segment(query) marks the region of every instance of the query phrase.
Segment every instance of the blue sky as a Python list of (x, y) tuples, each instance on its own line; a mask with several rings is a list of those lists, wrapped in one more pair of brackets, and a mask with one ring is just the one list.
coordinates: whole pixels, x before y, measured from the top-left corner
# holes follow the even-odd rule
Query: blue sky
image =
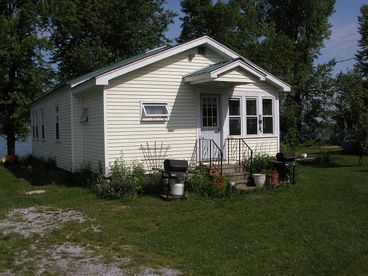
[[(330, 23), (333, 25), (331, 29), (332, 33), (330, 39), (325, 41), (325, 48), (322, 48), (321, 55), (316, 63), (322, 63), (334, 58), (337, 60), (342, 60), (350, 58), (354, 56), (358, 48), (357, 40), (359, 39), (358, 26), (358, 21), (357, 17), (360, 13), (360, 9), (361, 5), (368, 2), (367, 0), (336, 0), (335, 13), (330, 18)], [(180, 35), (180, 21), (179, 17), (183, 15), (180, 10), (180, 0), (167, 0), (166, 7), (176, 12), (178, 15), (175, 19), (173, 24), (169, 28), (167, 32), (167, 38), (174, 39)], [(351, 68), (355, 62), (353, 59), (349, 61), (343, 62), (336, 64), (335, 73)]]

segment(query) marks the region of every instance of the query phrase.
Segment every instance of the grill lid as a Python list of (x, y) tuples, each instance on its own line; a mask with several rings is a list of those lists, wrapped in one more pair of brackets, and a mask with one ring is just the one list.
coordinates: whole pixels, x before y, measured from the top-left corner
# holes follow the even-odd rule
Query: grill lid
[(175, 160), (168, 159), (164, 160), (164, 167), (165, 171), (176, 172), (186, 172), (188, 167), (188, 162), (185, 160)]
[(288, 162), (295, 161), (295, 154), (291, 152), (280, 152), (276, 154), (276, 157), (277, 161), (284, 162)]

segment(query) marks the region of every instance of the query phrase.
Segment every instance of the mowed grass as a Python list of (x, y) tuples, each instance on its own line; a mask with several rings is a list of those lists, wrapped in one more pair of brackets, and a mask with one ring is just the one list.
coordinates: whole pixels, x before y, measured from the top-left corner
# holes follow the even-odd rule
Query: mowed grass
[[(368, 160), (362, 166), (358, 166), (357, 157), (338, 155), (334, 155), (330, 166), (302, 166), (297, 168), (297, 184), (271, 189), (266, 189), (225, 199), (204, 199), (190, 195), (188, 200), (167, 202), (154, 197), (141, 197), (128, 202), (99, 200), (89, 189), (60, 186), (52, 184), (41, 187), (48, 191), (45, 195), (25, 196), (23, 191), (40, 188), (36, 186), (37, 176), (32, 179), (33, 186), (21, 176), (16, 177), (6, 168), (0, 166), (0, 220), (10, 209), (34, 206), (51, 206), (78, 210), (95, 219), (97, 224), (102, 226), (103, 232), (81, 232), (79, 224), (70, 224), (44, 238), (44, 243), (61, 243), (67, 239), (77, 243), (98, 245), (105, 249), (101, 254), (107, 254), (110, 250), (127, 254), (123, 249), (127, 244), (132, 247), (131, 254), (136, 265), (167, 266), (180, 269), (184, 274), (201, 275), (294, 274), (368, 274)], [(12, 268), (16, 253), (27, 249), (32, 240), (15, 235), (0, 235), (0, 268)]]

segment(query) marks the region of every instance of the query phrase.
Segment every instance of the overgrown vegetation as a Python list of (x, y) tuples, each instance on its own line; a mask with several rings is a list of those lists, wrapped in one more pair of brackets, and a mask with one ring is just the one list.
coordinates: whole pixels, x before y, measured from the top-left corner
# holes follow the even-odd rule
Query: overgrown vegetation
[(221, 176), (218, 174), (210, 175), (208, 170), (199, 170), (189, 174), (187, 181), (187, 190), (198, 196), (206, 197), (211, 198), (215, 198), (226, 197), (236, 192), (231, 186), (230, 181), (225, 177)]

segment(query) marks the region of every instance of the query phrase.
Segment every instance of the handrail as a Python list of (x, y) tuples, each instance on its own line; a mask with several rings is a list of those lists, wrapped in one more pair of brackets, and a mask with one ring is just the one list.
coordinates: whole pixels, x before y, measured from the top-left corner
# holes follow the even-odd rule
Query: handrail
[[(221, 149), (213, 139), (199, 138), (198, 141), (198, 147), (199, 151), (198, 154), (199, 158), (199, 162), (200, 164), (203, 160), (201, 159), (203, 158), (202, 154), (203, 146), (203, 142), (206, 142), (210, 144), (208, 145), (207, 146), (207, 153), (209, 153), (209, 162), (211, 168), (213, 165), (212, 161), (214, 157), (213, 155), (212, 157), (212, 147), (217, 150), (218, 154), (217, 162), (219, 163), (218, 166), (219, 167), (218, 170), (221, 176), (222, 176), (223, 158), (223, 152)], [(208, 148), (209, 146), (209, 150), (208, 152)]]
[(250, 162), (249, 166), (250, 174), (251, 176), (253, 172), (253, 151), (251, 147), (246, 143), (244, 138), (238, 138), (230, 137), (226, 139), (228, 147), (227, 148), (228, 162), (230, 162), (230, 141), (238, 141), (238, 161), (239, 165), (241, 165), (242, 159), (242, 145), (245, 146), (250, 153)]

